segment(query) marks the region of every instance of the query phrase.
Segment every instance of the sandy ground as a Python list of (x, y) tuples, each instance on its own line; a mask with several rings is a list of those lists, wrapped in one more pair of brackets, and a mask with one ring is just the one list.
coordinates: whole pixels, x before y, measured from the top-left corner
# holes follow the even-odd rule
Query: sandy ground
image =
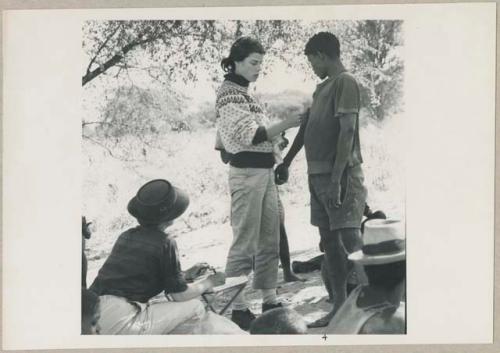
[[(303, 316), (306, 322), (311, 322), (327, 314), (331, 308), (331, 304), (325, 301), (328, 297), (326, 292), (323, 286), (319, 271), (315, 271), (307, 274), (300, 274), (307, 281), (303, 282), (284, 282), (282, 278), (282, 271), (280, 270), (277, 290), (279, 298), (286, 306), (294, 309)], [(259, 292), (251, 288), (251, 283), (248, 283), (246, 290), (247, 299), (249, 300), (250, 308), (255, 314), (261, 314), (261, 300)], [(218, 311), (223, 308), (230, 298), (230, 293), (216, 296), (215, 301), (214, 309)], [(314, 329), (309, 329), (307, 333), (314, 334), (323, 334), (324, 328), (318, 328)], [(230, 319), (230, 309), (224, 315)]]

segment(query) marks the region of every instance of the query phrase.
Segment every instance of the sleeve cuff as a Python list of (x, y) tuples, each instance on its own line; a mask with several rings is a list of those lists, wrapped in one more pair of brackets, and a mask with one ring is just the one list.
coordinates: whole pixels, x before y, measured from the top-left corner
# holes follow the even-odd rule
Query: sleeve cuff
[(184, 292), (188, 287), (187, 282), (182, 278), (183, 279), (179, 278), (174, 282), (166, 285), (168, 286), (165, 290), (166, 293), (175, 293)]
[(341, 108), (339, 109), (338, 109), (335, 115), (337, 117), (342, 116), (340, 115), (353, 114), (359, 115), (359, 110), (355, 108), (345, 109), (347, 108)]
[(252, 145), (256, 145), (267, 140), (267, 132), (264, 126), (259, 126), (257, 129), (255, 134), (252, 140)]

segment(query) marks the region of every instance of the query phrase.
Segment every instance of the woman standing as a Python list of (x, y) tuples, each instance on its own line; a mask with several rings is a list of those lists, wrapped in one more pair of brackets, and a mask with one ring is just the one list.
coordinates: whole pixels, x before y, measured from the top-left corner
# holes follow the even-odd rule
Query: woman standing
[[(253, 287), (262, 291), (263, 302), (262, 311), (281, 306), (276, 297), (276, 287), (279, 256), (279, 228), (278, 203), (273, 168), (275, 161), (273, 140), (277, 139), (282, 132), (291, 127), (300, 126), (300, 116), (294, 116), (270, 126), (262, 105), (248, 93), (248, 83), (257, 81), (265, 52), (261, 44), (253, 38), (241, 37), (232, 45), (229, 56), (221, 61), (221, 65), (226, 73), (224, 81), (218, 91), (216, 102), (216, 122), (218, 133), (225, 149), (233, 155), (230, 162), (229, 185), (231, 196), (231, 223), (233, 231), (233, 241), (230, 248), (226, 265), (226, 276), (231, 277), (247, 275), (254, 269)], [(248, 329), (255, 316), (248, 308), (244, 295), (240, 295), (233, 303), (232, 320), (244, 329)]]

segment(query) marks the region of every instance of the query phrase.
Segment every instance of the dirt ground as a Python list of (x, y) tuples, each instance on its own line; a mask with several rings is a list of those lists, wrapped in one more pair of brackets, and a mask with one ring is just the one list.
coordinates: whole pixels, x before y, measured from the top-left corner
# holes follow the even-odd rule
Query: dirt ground
[[(333, 306), (327, 301), (328, 295), (325, 289), (321, 278), (320, 271), (315, 271), (308, 273), (298, 275), (306, 281), (284, 282), (282, 269), (279, 269), (277, 293), (280, 301), (286, 306), (295, 309), (308, 323), (314, 321), (328, 313)], [(249, 302), (250, 310), (256, 314), (261, 314), (261, 297), (259, 291), (252, 288), (250, 280), (245, 289), (246, 296)], [(214, 298), (210, 296), (209, 300), (213, 300), (213, 307), (218, 313), (227, 304), (231, 297), (231, 292), (220, 294)], [(323, 334), (325, 328), (308, 329), (308, 334)], [(230, 318), (231, 314), (230, 307), (223, 315)]]

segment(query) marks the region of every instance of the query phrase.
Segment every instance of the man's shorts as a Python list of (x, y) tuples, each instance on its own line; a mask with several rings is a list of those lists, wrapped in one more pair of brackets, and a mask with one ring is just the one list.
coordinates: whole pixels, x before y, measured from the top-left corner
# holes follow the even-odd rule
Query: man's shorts
[(366, 201), (367, 191), (364, 185), (364, 177), (361, 165), (345, 168), (341, 181), (341, 199), (342, 203), (339, 208), (332, 208), (328, 207), (328, 200), (330, 196), (327, 191), (331, 181), (331, 174), (313, 174), (309, 175), (309, 187), (311, 198), (311, 224), (320, 228), (326, 228), (332, 230), (344, 228), (360, 228)]

